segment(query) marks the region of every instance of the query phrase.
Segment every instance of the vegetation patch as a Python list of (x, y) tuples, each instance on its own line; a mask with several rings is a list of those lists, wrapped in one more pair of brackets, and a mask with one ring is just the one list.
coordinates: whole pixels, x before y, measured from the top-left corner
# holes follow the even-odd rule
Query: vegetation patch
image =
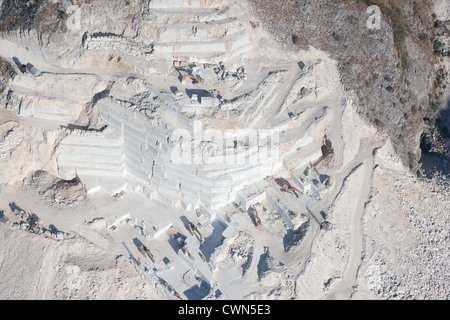
[(1, 6), (0, 13), (0, 32), (23, 31), (29, 31), (34, 28), (41, 33), (48, 33), (60, 30), (64, 27), (67, 16), (62, 4), (58, 2), (54, 3), (49, 0), (36, 0), (32, 1), (26, 0), (4, 0)]
[[(408, 27), (402, 16), (402, 13), (399, 7), (392, 7), (389, 5), (384, 3), (380, 0), (363, 0), (366, 5), (369, 6), (375, 5), (379, 7), (383, 15), (387, 17), (393, 31), (394, 42), (395, 46), (401, 57), (402, 65), (405, 69), (409, 67), (409, 59), (405, 43), (405, 40), (408, 33)], [(417, 7), (416, 10), (417, 13)]]
[(16, 73), (14, 67), (7, 61), (0, 58), (0, 95), (5, 90), (8, 83), (11, 80), (16, 76)]
[(434, 82), (434, 96), (431, 103), (431, 108), (434, 113), (438, 112), (440, 109), (442, 104), (441, 99), (444, 93), (447, 86), (447, 76), (444, 68), (440, 68), (437, 72), (435, 81)]

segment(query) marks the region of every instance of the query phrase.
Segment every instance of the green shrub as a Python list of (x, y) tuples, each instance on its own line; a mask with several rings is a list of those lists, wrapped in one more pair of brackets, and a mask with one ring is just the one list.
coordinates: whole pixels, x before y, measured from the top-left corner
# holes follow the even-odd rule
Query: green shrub
[(438, 112), (441, 106), (441, 102), (439, 101), (434, 101), (432, 104), (431, 109), (432, 107), (433, 112), (436, 112), (434, 113)]
[(301, 43), (302, 42), (299, 36), (295, 35), (292, 36), (292, 41), (294, 45), (299, 46)]
[(424, 41), (425, 41), (429, 38), (428, 37), (426, 33), (422, 33), (418, 36), (419, 40)]
[(439, 40), (435, 40), (433, 45), (433, 49), (435, 54), (439, 54), (441, 53), (441, 49), (443, 45)]

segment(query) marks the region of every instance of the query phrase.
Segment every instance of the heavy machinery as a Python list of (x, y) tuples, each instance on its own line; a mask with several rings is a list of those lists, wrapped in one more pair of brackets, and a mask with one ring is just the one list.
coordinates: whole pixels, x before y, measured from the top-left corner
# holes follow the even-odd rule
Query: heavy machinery
[(182, 249), (183, 253), (185, 253), (191, 260), (195, 261), (195, 259), (186, 248), (183, 247)]
[(203, 237), (199, 230), (198, 229), (193, 223), (189, 223), (188, 226), (188, 230), (193, 233), (195, 233), (195, 232), (199, 235), (201, 243), (203, 241)]
[[(284, 183), (282, 187), (283, 191), (287, 192), (290, 193), (288, 192), (293, 192), (295, 195), (295, 191), (296, 192), (301, 195), (303, 195), (303, 193), (299, 190), (294, 187), (293, 187), (287, 183)], [(296, 195), (297, 197), (299, 196), (297, 195)]]
[(331, 227), (330, 223), (324, 218), (322, 223), (320, 224), (320, 228), (321, 230), (325, 230), (325, 231), (330, 229)]
[(20, 209), (16, 209), (13, 211), (16, 216), (18, 216), (27, 222), (29, 222), (31, 218), (31, 215), (25, 211), (21, 209), (19, 210)]
[(31, 224), (29, 231), (32, 233), (39, 234), (41, 233), (41, 229), (42, 221), (43, 220), (39, 219), (32, 225)]
[(262, 227), (262, 223), (257, 211), (255, 207), (254, 206), (250, 206), (252, 207), (249, 207), (249, 211), (253, 216), (253, 220), (256, 227), (258, 228)]
[(174, 292), (174, 296), (178, 298), (180, 300), (182, 300), (181, 296), (180, 295), (180, 294), (175, 291)]
[(185, 75), (184, 75), (183, 79), (189, 78), (193, 79), (193, 84), (199, 84), (203, 85), (204, 83), (204, 79), (200, 78), (201, 77), (196, 77), (192, 75), (188, 74), (187, 74)]
[(149, 257), (153, 260), (154, 260), (154, 257), (148, 248), (143, 244), (142, 243), (139, 247), (139, 251), (145, 256), (147, 253)]
[(199, 84), (203, 85), (204, 83), (204, 79), (197, 75), (193, 75), (193, 67), (186, 62), (180, 61), (175, 61), (174, 60), (173, 65), (176, 71), (178, 72), (180, 81), (182, 81), (187, 78), (189, 78), (193, 80), (193, 84)]

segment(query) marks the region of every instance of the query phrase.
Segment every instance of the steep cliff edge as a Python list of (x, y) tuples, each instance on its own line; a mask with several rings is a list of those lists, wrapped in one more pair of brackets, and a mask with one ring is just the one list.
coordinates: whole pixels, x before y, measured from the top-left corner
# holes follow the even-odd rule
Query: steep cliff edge
[[(281, 45), (291, 51), (310, 45), (327, 52), (339, 62), (342, 81), (346, 89), (355, 92), (358, 97), (358, 113), (369, 123), (373, 124), (381, 131), (388, 133), (397, 152), (405, 165), (415, 172), (421, 155), (420, 144), (422, 132), (430, 130), (430, 122), (423, 119), (440, 119), (439, 110), (445, 101), (440, 102), (435, 93), (440, 89), (435, 86), (442, 59), (448, 61), (448, 54), (442, 54), (440, 45), (436, 43), (439, 36), (448, 32), (448, 23), (445, 19), (445, 13), (449, 5), (441, 2), (434, 7), (432, 1), (407, 1), (395, 2), (379, 0), (349, 1), (344, 2), (323, 0), (315, 1), (287, 1), (279, 2), (251, 0), (255, 12), (260, 18), (263, 24)], [(433, 12), (434, 8), (440, 9), (439, 17)]]

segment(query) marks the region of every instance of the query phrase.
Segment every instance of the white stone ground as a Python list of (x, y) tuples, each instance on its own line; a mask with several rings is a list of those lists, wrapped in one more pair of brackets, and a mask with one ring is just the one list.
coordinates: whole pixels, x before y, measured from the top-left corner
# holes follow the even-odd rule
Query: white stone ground
[[(223, 26), (215, 26), (213, 36), (202, 29), (208, 16), (218, 13), (212, 9), (196, 7), (199, 1), (192, 1), (189, 8), (166, 7), (156, 0), (153, 9), (158, 20), (175, 13), (173, 27), (158, 34), (152, 54), (143, 56), (153, 62), (183, 54), (195, 59), (218, 59), (245, 66), (247, 78), (234, 86), (222, 82), (204, 85), (208, 89), (220, 89), (227, 99), (238, 98), (222, 105), (226, 113), (183, 113), (183, 119), (169, 108), (161, 107), (150, 115), (151, 130), (143, 124), (145, 134), (136, 134), (134, 125), (146, 121), (140, 112), (128, 114), (124, 103), (120, 117), (114, 118), (109, 100), (105, 98), (98, 103), (103, 122), (116, 131), (99, 133), (72, 131), (61, 130), (60, 126), (88, 119), (84, 106), (97, 93), (109, 88), (110, 99), (133, 102), (140, 107), (144, 101), (151, 111), (153, 101), (162, 106), (162, 101), (138, 95), (153, 92), (160, 98), (174, 86), (189, 90), (198, 87), (189, 83), (181, 85), (176, 74), (138, 70), (125, 56), (143, 57), (138, 44), (118, 37), (90, 38), (83, 54), (69, 63), (62, 59), (57, 67), (13, 40), (0, 39), (0, 56), (10, 60), (14, 55), (31, 62), (42, 75), (19, 75), (11, 86), (15, 95), (7, 110), (1, 110), (1, 122), (5, 139), (0, 144), (7, 153), (0, 172), (0, 299), (176, 299), (175, 293), (186, 299), (448, 299), (448, 239), (450, 203), (448, 180), (423, 181), (411, 175), (399, 161), (386, 137), (364, 123), (353, 109), (353, 94), (342, 90), (335, 61), (315, 49), (296, 53), (280, 52), (263, 31), (244, 24), (250, 20), (245, 11), (233, 6), (219, 19), (230, 31), (227, 40), (242, 45), (243, 34), (240, 30), (246, 30), (250, 42), (235, 50), (223, 41)], [(280, 128), (283, 164), (269, 171), (262, 162), (255, 169), (247, 168), (170, 165), (170, 143), (167, 139), (179, 123), (189, 127), (189, 116), (199, 117), (215, 128)], [(39, 196), (36, 188), (21, 183), (32, 172), (44, 170), (67, 179), (73, 178), (72, 170), (87, 169), (80, 179), (88, 188), (88, 194), (63, 194), (52, 198)], [(20, 218), (11, 211), (15, 204), (41, 220), (41, 228), (60, 231), (52, 234), (33, 234), (19, 227)], [(184, 42), (183, 23), (189, 13), (199, 19), (196, 41), (209, 41), (203, 48), (188, 35)], [(332, 142), (333, 156), (313, 166), (325, 135)], [(281, 191), (277, 178), (284, 178), (304, 193), (298, 197)], [(255, 203), (263, 226), (257, 229), (245, 209)], [(185, 227), (188, 220), (202, 224), (198, 228), (205, 242)], [(138, 249), (142, 242), (151, 250), (153, 258), (141, 254)], [(164, 144), (146, 159), (155, 140)], [(305, 86), (314, 93), (300, 98), (299, 92)], [(330, 224), (327, 230), (320, 229), (324, 216)], [(330, 176), (332, 185), (326, 187), (321, 179)], [(210, 5), (222, 7), (225, 1), (212, 1)], [(102, 54), (115, 56), (114, 60), (102, 60)], [(300, 70), (297, 61), (303, 61), (308, 69)], [(15, 101), (23, 101), (21, 113)], [(149, 172), (152, 158), (156, 163)], [(219, 176), (220, 169), (229, 175)], [(86, 168), (85, 163), (98, 164)], [(107, 64), (117, 62), (113, 68)]]

